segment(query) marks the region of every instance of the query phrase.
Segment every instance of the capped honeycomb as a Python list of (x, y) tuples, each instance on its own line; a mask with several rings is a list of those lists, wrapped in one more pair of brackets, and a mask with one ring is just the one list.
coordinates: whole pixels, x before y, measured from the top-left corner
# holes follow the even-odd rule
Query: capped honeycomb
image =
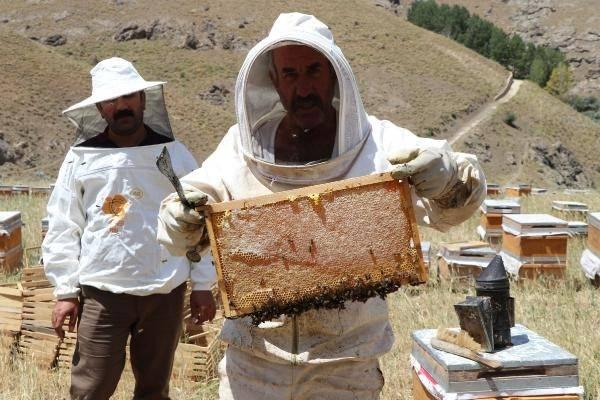
[(271, 319), (283, 314), (294, 315), (309, 309), (322, 307), (331, 308), (342, 307), (346, 300), (366, 301), (370, 297), (387, 295), (402, 285), (422, 283), (426, 277), (408, 184), (393, 179), (387, 174), (378, 174), (272, 194), (255, 198), (214, 204), (204, 207), (213, 255), (219, 279), (219, 285), (226, 317), (252, 316), (255, 323)]

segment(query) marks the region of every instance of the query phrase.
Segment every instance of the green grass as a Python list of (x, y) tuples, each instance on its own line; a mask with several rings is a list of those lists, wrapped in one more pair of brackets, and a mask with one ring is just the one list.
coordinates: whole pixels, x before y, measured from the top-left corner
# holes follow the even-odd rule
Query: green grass
[[(566, 279), (562, 281), (547, 280), (514, 282), (511, 287), (512, 296), (516, 298), (516, 322), (524, 325), (566, 349), (578, 357), (580, 382), (585, 388), (587, 400), (600, 398), (600, 332), (597, 328), (600, 324), (598, 290), (594, 289), (584, 276), (579, 265), (579, 260), (586, 240), (575, 238), (569, 240)], [(472, 288), (456, 285), (451, 282), (438, 282), (435, 278), (435, 256), (432, 256), (431, 281), (419, 287), (406, 287), (389, 296), (390, 316), (396, 338), (393, 349), (380, 360), (386, 381), (382, 396), (382, 400), (411, 399), (411, 381), (409, 359), (411, 344), (410, 333), (415, 330), (443, 326), (457, 326), (458, 322), (452, 306), (474, 292)], [(27, 361), (10, 362), (6, 346), (1, 347), (0, 372), (0, 397), (7, 400), (28, 399), (62, 399), (67, 396), (69, 377), (67, 372), (40, 371)], [(25, 223), (24, 238), (26, 246), (39, 245), (39, 220), (44, 214), (45, 199), (21, 196), (0, 198), (0, 210), (22, 210)], [(600, 210), (600, 197), (598, 192), (580, 193), (572, 195), (552, 191), (547, 194), (521, 198), (522, 213), (550, 213), (552, 200), (569, 200), (586, 202), (592, 211)], [(466, 222), (446, 233), (442, 233), (428, 229), (421, 229), (422, 239), (432, 241), (432, 255), (436, 253), (440, 242), (477, 239), (475, 229), (480, 216), (475, 215)], [(171, 384), (171, 395), (173, 399), (199, 400), (204, 399), (216, 399), (218, 385), (216, 381), (205, 384), (173, 380)], [(113, 399), (129, 399), (134, 383), (131, 374), (126, 372)]]

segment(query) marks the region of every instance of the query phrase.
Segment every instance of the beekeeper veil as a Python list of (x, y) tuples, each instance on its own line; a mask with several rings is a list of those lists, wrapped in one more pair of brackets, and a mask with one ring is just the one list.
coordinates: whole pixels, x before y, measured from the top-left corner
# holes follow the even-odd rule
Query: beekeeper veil
[(157, 133), (173, 139), (172, 132), (165, 104), (163, 89), (165, 82), (157, 81), (145, 81), (131, 63), (121, 58), (114, 57), (100, 62), (90, 71), (92, 79), (92, 95), (84, 100), (66, 109), (63, 113), (77, 128), (76, 145), (103, 132), (107, 125), (97, 109), (96, 103), (109, 100), (144, 90), (146, 99), (143, 122)]
[[(236, 108), (243, 152), (251, 166), (269, 179), (289, 184), (302, 185), (314, 184), (334, 180), (348, 171), (370, 132), (370, 128), (350, 65), (333, 39), (332, 33), (327, 26), (313, 16), (298, 13), (280, 14), (275, 22), (268, 36), (256, 45), (249, 53), (239, 73), (236, 85)], [(334, 148), (330, 159), (306, 163), (281, 163), (274, 160), (274, 131), (286, 112), (269, 75), (269, 71), (272, 66), (272, 49), (288, 45), (307, 45), (320, 52), (329, 60), (337, 78), (334, 97), (332, 104), (337, 112), (337, 130)]]

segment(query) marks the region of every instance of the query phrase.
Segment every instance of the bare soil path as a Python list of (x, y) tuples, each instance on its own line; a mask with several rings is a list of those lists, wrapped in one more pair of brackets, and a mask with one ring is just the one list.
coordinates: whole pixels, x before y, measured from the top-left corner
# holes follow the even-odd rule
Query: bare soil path
[(509, 90), (504, 94), (498, 97), (493, 101), (483, 107), (468, 120), (459, 126), (454, 134), (449, 140), (450, 145), (455, 143), (464, 136), (472, 129), (484, 120), (493, 114), (499, 105), (505, 103), (517, 94), (520, 87), (523, 81), (521, 80), (511, 80), (509, 84)]

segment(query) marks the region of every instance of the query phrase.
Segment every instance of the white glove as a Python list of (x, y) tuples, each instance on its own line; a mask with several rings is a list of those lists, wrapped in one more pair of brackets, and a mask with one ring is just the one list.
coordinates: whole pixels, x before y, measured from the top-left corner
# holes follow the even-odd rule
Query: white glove
[(398, 165), (392, 170), (391, 174), (394, 179), (406, 179), (409, 183), (413, 185), (418, 196), (433, 200), (439, 200), (451, 194), (453, 188), (456, 184), (458, 180), (457, 175), (457, 166), (456, 162), (449, 153), (445, 150), (437, 148), (408, 148), (389, 157), (388, 160), (392, 165)]
[[(196, 248), (200, 243), (203, 237), (205, 228), (205, 223), (204, 216), (194, 209), (184, 206), (181, 202), (177, 193), (172, 193), (161, 202), (158, 218), (158, 226), (157, 239), (161, 243), (174, 255), (184, 255), (187, 250)], [(196, 189), (187, 189), (191, 186), (186, 185), (185, 195), (188, 202), (196, 207), (206, 204), (207, 200), (207, 195)]]

